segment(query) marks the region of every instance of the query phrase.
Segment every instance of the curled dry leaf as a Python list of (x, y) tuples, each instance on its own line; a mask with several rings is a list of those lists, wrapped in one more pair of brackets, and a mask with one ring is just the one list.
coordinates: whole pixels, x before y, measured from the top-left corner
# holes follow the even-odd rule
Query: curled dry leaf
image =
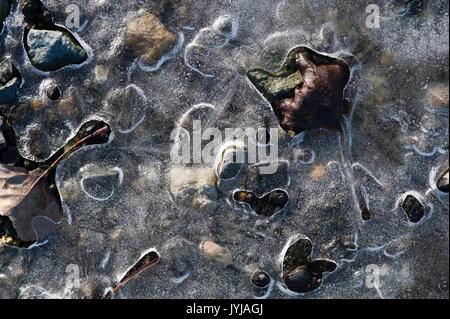
[(17, 238), (25, 242), (31, 242), (41, 240), (57, 228), (57, 224), (61, 219), (61, 210), (56, 197), (51, 191), (45, 178), (39, 178), (43, 175), (43, 171), (39, 169), (29, 172), (24, 169), (2, 164), (0, 162), (0, 216), (5, 216), (9, 218), (17, 234)]
[(247, 73), (249, 79), (262, 94), (271, 104), (282, 128), (294, 136), (305, 130), (322, 128), (335, 129), (341, 130), (341, 119), (344, 114), (348, 114), (351, 110), (351, 103), (344, 98), (344, 91), (350, 79), (350, 69), (347, 63), (343, 60), (323, 55), (306, 47), (295, 47), (288, 55), (281, 69), (275, 72), (271, 72), (258, 68), (251, 70)]

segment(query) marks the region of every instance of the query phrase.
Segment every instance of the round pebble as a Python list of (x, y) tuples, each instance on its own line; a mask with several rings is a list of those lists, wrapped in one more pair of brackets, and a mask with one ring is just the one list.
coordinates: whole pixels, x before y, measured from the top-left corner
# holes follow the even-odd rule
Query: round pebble
[(232, 263), (232, 255), (231, 251), (227, 248), (221, 246), (212, 241), (207, 241), (203, 244), (203, 248), (204, 252), (208, 258), (215, 260), (226, 265), (228, 265)]
[(61, 93), (59, 89), (56, 85), (51, 85), (47, 90), (47, 95), (50, 100), (55, 101), (59, 99), (61, 95)]
[(254, 286), (259, 288), (263, 288), (267, 287), (270, 283), (271, 279), (268, 273), (264, 271), (257, 271), (252, 275), (251, 280), (251, 282)]

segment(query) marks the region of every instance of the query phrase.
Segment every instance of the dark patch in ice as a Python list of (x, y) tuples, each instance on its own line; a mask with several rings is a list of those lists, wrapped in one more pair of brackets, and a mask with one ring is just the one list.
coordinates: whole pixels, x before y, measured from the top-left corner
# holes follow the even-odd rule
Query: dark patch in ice
[(404, 211), (407, 215), (409, 220), (414, 223), (418, 223), (424, 216), (425, 212), (425, 209), (418, 199), (411, 195), (408, 195), (403, 202), (402, 207)]
[(419, 0), (393, 0), (391, 6), (393, 10), (397, 15), (401, 17), (406, 16), (414, 16), (418, 15), (422, 12), (424, 5), (425, 1)]
[(364, 206), (361, 211), (361, 216), (364, 221), (368, 221), (369, 220), (373, 217), (374, 217), (374, 215), (371, 210), (370, 210), (365, 206)]
[(50, 100), (55, 101), (59, 99), (61, 95), (61, 93), (59, 89), (56, 85), (53, 85), (49, 87), (46, 92), (47, 96)]
[(334, 262), (326, 260), (317, 260), (313, 261), (311, 257), (312, 247), (310, 240), (306, 239), (299, 239), (289, 247), (284, 258), (283, 265), (283, 274), (282, 279), (286, 286), (291, 290), (298, 293), (303, 293), (310, 292), (320, 287), (322, 283), (322, 274), (325, 272), (333, 272), (338, 267)]
[[(34, 243), (32, 242), (26, 242), (19, 239), (18, 238), (17, 233), (9, 217), (5, 216), (0, 216), (0, 242), (5, 242), (9, 244), (10, 245), (18, 247), (26, 248), (32, 245)], [(11, 241), (10, 243), (8, 240), (9, 238)]]
[(20, 73), (10, 57), (4, 57), (0, 58), (0, 86), (5, 85), (10, 81), (15, 78), (17, 77), (19, 85), (22, 81), (22, 77)]
[(102, 121), (93, 120), (87, 122), (82, 125), (77, 135), (71, 140), (67, 143), (64, 149), (68, 149), (74, 144), (93, 133), (100, 129), (106, 125), (108, 128), (106, 131), (91, 138), (81, 145), (80, 148), (89, 145), (93, 145), (104, 144), (108, 142), (110, 137), (111, 131), (109, 125)]
[(270, 285), (271, 279), (268, 273), (264, 271), (259, 270), (255, 272), (254, 272), (251, 277), (251, 282), (255, 287), (260, 288), (265, 288)]
[(22, 12), (24, 16), (25, 21), (27, 22), (30, 27), (46, 28), (50, 28), (54, 25), (53, 23), (53, 19), (51, 14), (41, 1), (37, 0), (26, 0), (22, 6)]
[(350, 110), (348, 102), (344, 100), (344, 90), (350, 78), (350, 69), (345, 61), (322, 55), (306, 47), (297, 47), (290, 52), (284, 64), (280, 70), (274, 73), (260, 69), (250, 70), (247, 74), (249, 79), (271, 104), (282, 128), (292, 134), (298, 134), (307, 129), (327, 128), (334, 129), (341, 129), (340, 121), (343, 114), (348, 114)]
[(10, 13), (11, 5), (9, 0), (4, 0), (6, 1), (1, 0), (0, 3), (0, 32), (2, 31), (3, 27), (3, 23), (9, 14)]
[(17, 91), (19, 87), (22, 82), (22, 77), (20, 73), (10, 57), (2, 57), (0, 60), (0, 104), (7, 104), (9, 105), (14, 103), (16, 99), (17, 95)]
[(124, 284), (129, 280), (148, 267), (154, 264), (159, 262), (160, 258), (159, 254), (156, 251), (152, 250), (143, 255), (126, 273), (120, 281), (118, 285), (113, 289), (109, 289), (105, 294), (105, 299), (110, 299), (122, 286)]
[(138, 260), (134, 265), (124, 276), (120, 281), (120, 283), (122, 283), (128, 279), (129, 277), (133, 276), (145, 268), (159, 261), (159, 255), (154, 251), (150, 251)]
[(253, 211), (258, 214), (266, 217), (270, 217), (285, 207), (289, 199), (288, 195), (285, 191), (281, 190), (275, 190), (260, 198), (251, 192), (242, 191), (238, 191), (234, 193), (233, 197), (235, 201), (249, 204)]

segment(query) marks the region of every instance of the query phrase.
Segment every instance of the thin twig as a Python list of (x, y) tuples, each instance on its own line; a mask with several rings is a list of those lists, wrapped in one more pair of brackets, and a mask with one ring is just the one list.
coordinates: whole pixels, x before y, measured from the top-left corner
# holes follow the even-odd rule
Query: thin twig
[(96, 136), (108, 130), (108, 126), (105, 125), (105, 126), (89, 135), (82, 139), (76, 143), (66, 151), (59, 157), (55, 161), (46, 171), (39, 176), (26, 193), (20, 201), (16, 206), (17, 207), (30, 193), (34, 188), (58, 163), (68, 154), (81, 144), (82, 144), (91, 138)]
[(114, 293), (115, 293), (128, 281), (142, 271), (148, 267), (159, 261), (159, 257), (152, 259), (149, 263), (143, 266), (134, 272), (119, 283), (105, 298), (106, 299), (110, 299)]

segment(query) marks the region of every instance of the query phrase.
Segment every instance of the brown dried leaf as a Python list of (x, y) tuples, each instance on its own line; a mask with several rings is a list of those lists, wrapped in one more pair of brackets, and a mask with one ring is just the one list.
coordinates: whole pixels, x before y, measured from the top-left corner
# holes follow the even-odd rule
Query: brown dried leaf
[(9, 217), (17, 233), (18, 239), (27, 242), (37, 241), (42, 239), (57, 228), (56, 224), (60, 222), (61, 218), (61, 209), (55, 196), (50, 190), (47, 180), (43, 177), (33, 188), (33, 185), (40, 177), (44, 172), (40, 169), (28, 172), (24, 169), (2, 164), (0, 162), (0, 215)]

